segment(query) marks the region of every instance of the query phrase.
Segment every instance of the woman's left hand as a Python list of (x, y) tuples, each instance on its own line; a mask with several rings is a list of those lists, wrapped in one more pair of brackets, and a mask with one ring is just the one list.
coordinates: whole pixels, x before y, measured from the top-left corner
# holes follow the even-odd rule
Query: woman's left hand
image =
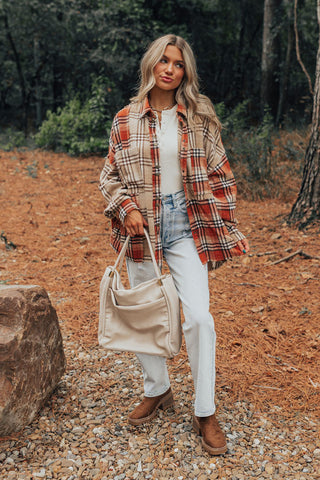
[(242, 253), (248, 253), (250, 250), (250, 248), (248, 240), (246, 239), (247, 238), (243, 239), (237, 243), (238, 247), (244, 252)]

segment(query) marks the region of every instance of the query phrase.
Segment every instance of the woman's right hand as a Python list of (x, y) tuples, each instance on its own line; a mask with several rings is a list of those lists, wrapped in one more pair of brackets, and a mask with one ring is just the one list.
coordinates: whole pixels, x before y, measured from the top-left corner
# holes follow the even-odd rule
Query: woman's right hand
[(144, 227), (148, 226), (147, 222), (144, 219), (140, 211), (135, 209), (136, 210), (131, 210), (126, 216), (124, 220), (124, 225), (128, 234), (128, 235), (132, 236), (139, 235), (144, 235)]

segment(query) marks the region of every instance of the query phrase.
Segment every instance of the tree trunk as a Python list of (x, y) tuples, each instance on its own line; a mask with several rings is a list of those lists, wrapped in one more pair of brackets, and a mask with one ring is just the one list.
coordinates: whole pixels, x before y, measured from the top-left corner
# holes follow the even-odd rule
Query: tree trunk
[(64, 86), (63, 72), (60, 65), (59, 64), (56, 55), (54, 55), (52, 61), (52, 95), (53, 111), (57, 111), (58, 107), (60, 107), (63, 103), (63, 84)]
[(20, 57), (17, 50), (12, 36), (10, 31), (8, 18), (6, 12), (3, 17), (4, 21), (4, 24), (7, 38), (12, 49), (16, 64), (20, 87), (24, 114), (23, 119), (23, 129), (26, 135), (27, 131), (28, 109), (28, 105), (27, 96), (24, 77), (20, 60)]
[(279, 51), (279, 32), (277, 26), (277, 18), (281, 4), (281, 0), (265, 0), (264, 5), (263, 34), (261, 69), (261, 90), (260, 95), (261, 111), (262, 117), (266, 107), (269, 107), (274, 116), (276, 117), (279, 93), (279, 84), (277, 74)]
[(41, 124), (42, 120), (42, 108), (40, 80), (39, 69), (40, 71), (40, 43), (37, 34), (34, 38), (34, 44), (33, 42), (34, 50), (33, 48), (34, 58), (35, 81), (35, 90), (34, 94), (35, 96), (36, 118), (36, 125), (37, 129)]
[(313, 104), (312, 126), (309, 144), (306, 151), (305, 160), (305, 164), (302, 183), (298, 197), (288, 218), (289, 224), (297, 224), (300, 230), (311, 224), (320, 220), (320, 0), (317, 0), (317, 10), (319, 29), (319, 45), (317, 55), (315, 80)]
[(287, 16), (287, 42), (286, 55), (282, 72), (280, 84), (279, 95), (279, 101), (277, 110), (276, 121), (276, 125), (279, 126), (281, 120), (284, 112), (286, 108), (287, 100), (287, 94), (289, 82), (289, 77), (291, 64), (293, 45), (294, 39), (293, 16), (293, 7), (290, 0), (284, 0), (284, 5), (286, 10)]

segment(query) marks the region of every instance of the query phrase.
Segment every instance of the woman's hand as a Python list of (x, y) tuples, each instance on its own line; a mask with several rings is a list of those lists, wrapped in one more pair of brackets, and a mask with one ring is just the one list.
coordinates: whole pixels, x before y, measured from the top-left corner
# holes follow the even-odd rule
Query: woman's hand
[(248, 253), (250, 250), (250, 248), (248, 240), (246, 238), (242, 240), (237, 243), (238, 247), (244, 252), (242, 253)]
[(135, 209), (136, 210), (131, 210), (126, 216), (124, 220), (124, 225), (128, 234), (128, 235), (132, 236), (139, 235), (144, 235), (144, 227), (148, 226), (147, 222), (144, 219), (140, 211)]

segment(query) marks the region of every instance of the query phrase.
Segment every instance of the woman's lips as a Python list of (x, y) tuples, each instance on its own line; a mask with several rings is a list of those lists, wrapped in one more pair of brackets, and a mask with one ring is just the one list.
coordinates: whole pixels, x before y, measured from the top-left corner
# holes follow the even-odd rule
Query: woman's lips
[(173, 81), (173, 79), (169, 77), (161, 77), (161, 80), (167, 83), (169, 83)]

